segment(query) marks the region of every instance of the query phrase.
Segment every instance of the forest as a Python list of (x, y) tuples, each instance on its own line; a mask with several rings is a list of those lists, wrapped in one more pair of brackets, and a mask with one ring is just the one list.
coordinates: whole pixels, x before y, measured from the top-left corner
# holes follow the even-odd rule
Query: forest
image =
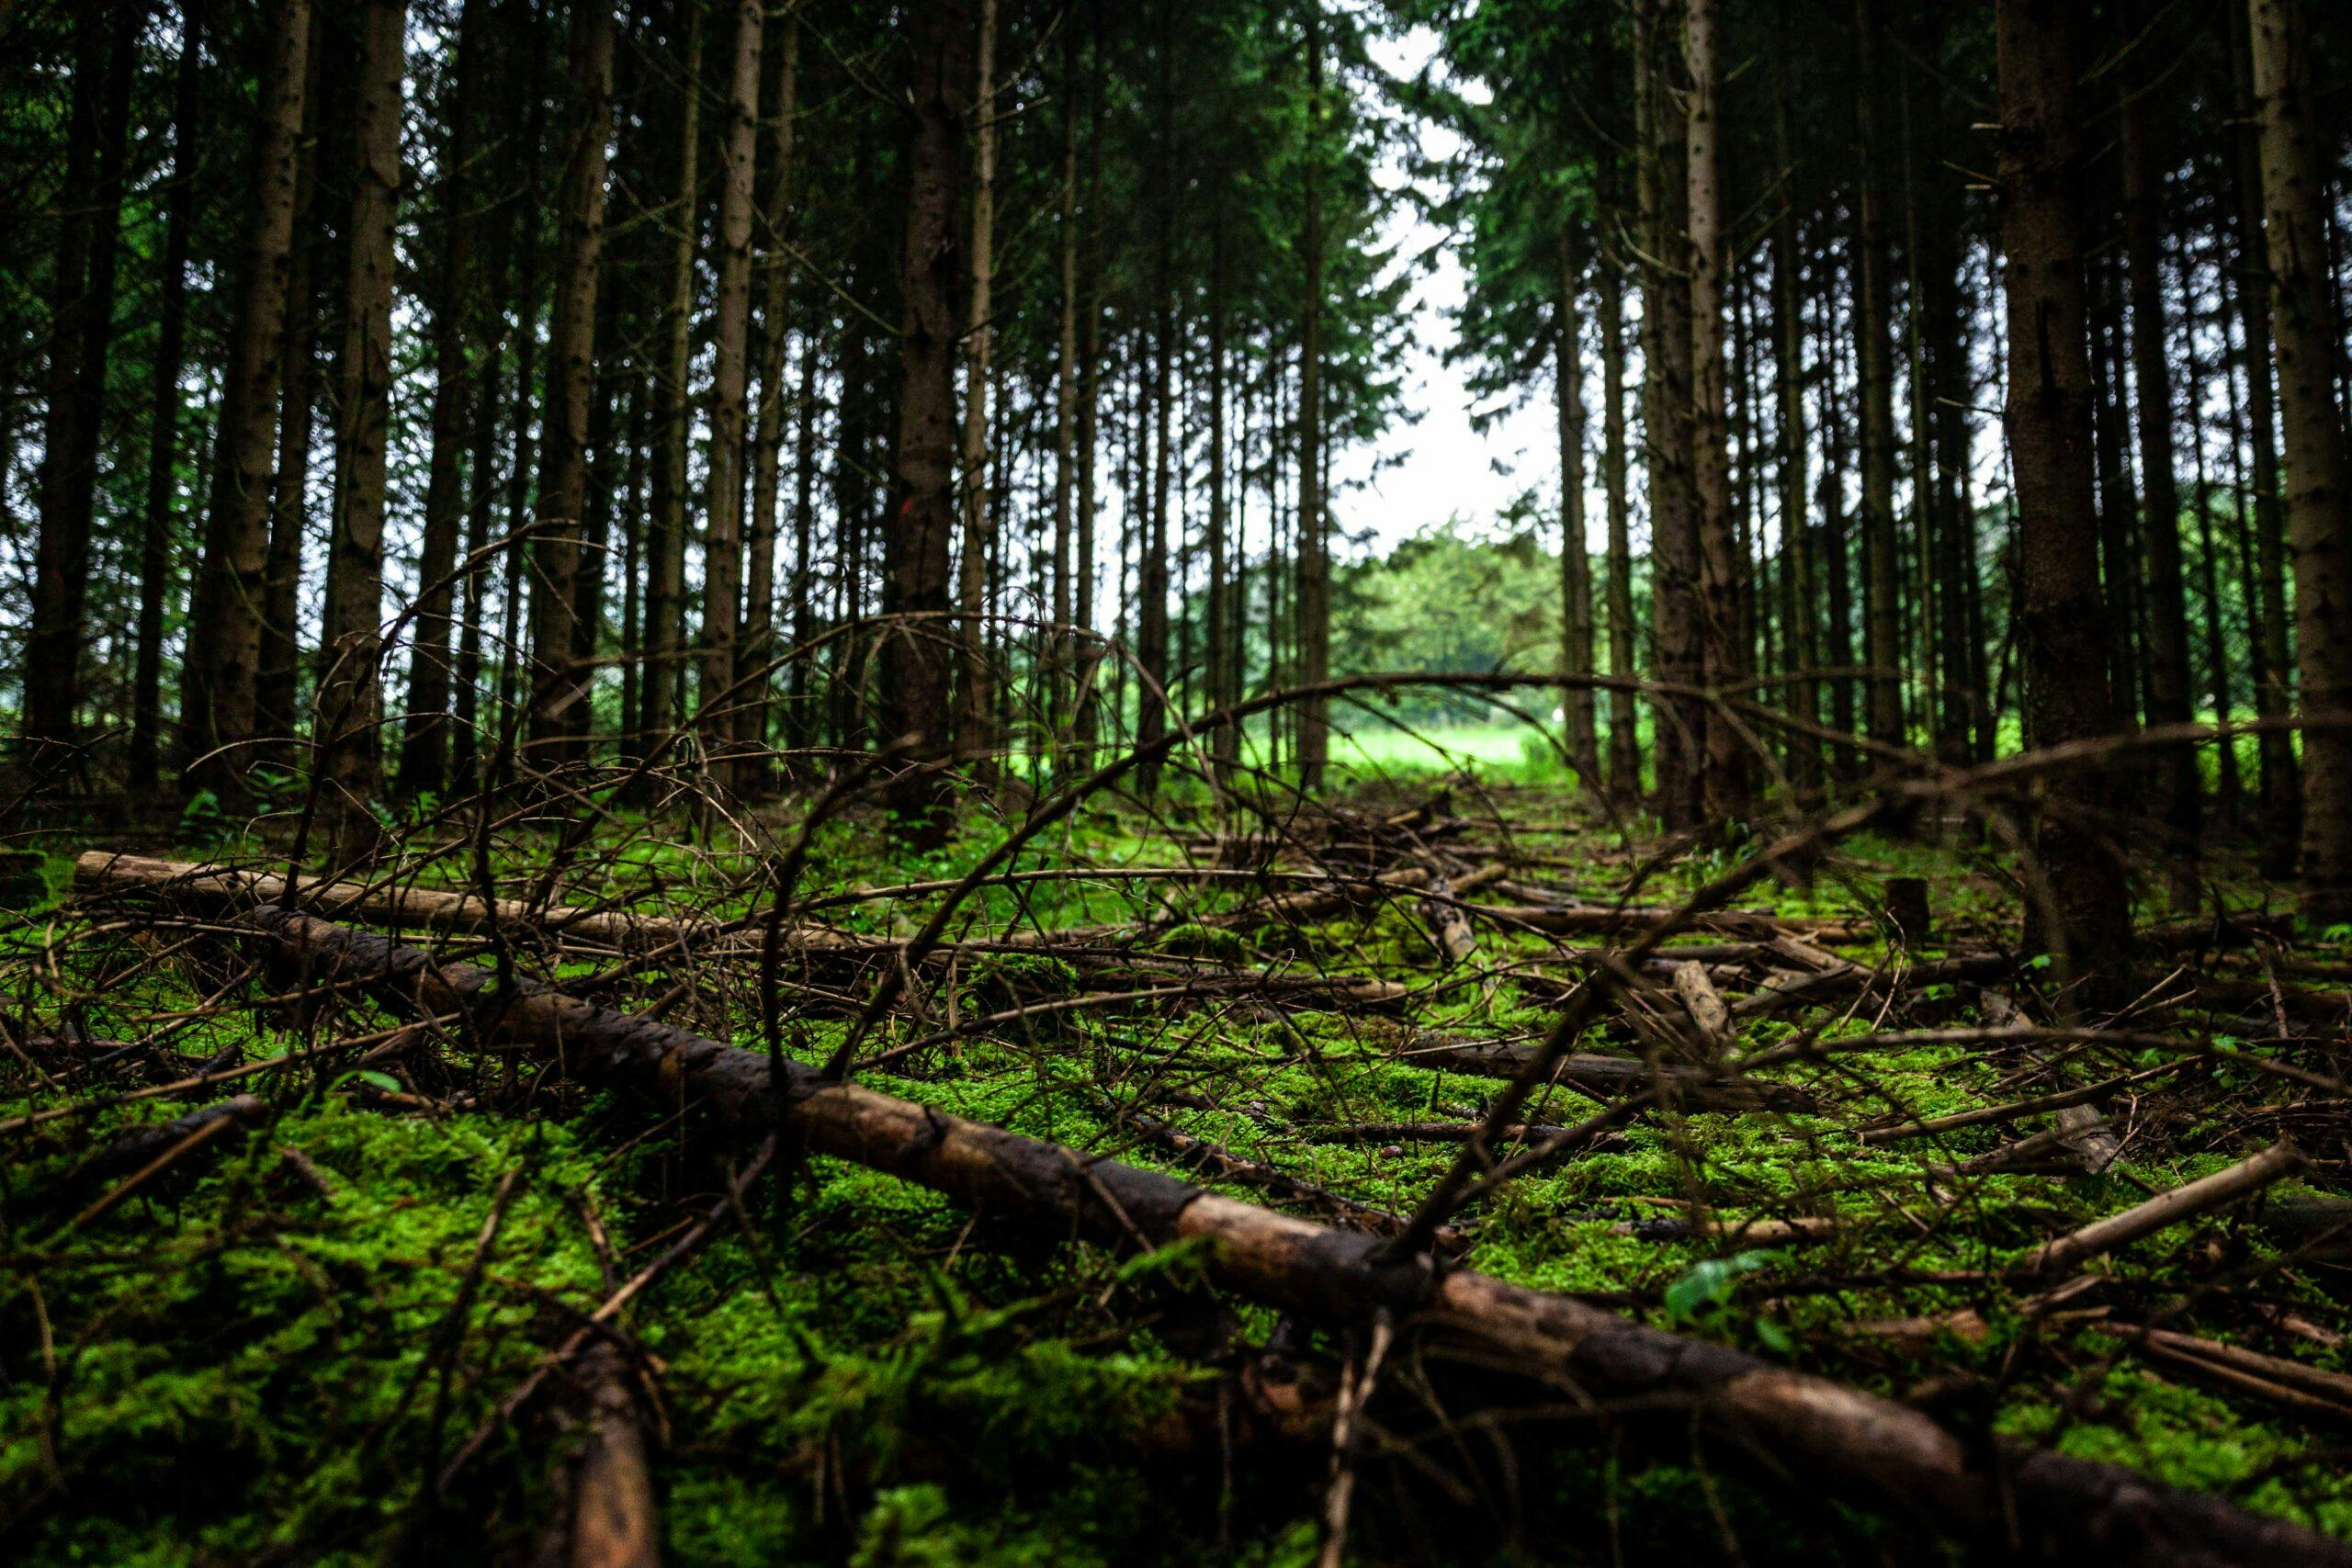
[(1521, 1563), (2352, 1565), (2352, 6), (2307, 0), (0, 0), (0, 1556), (27, 1564)]

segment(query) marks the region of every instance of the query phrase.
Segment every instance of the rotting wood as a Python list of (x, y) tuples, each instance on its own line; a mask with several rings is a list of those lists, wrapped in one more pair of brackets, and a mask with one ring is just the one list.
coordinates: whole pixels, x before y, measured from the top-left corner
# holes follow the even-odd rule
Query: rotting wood
[[(1560, 1058), (1550, 1081), (1604, 1102), (1645, 1091), (1662, 1081), (1685, 1109), (1716, 1111), (1811, 1110), (1813, 1099), (1797, 1087), (1758, 1077), (1721, 1077), (1674, 1064), (1651, 1065), (1637, 1059), (1574, 1052)], [(1486, 1077), (1515, 1078), (1534, 1056), (1535, 1047), (1487, 1043), (1423, 1032), (1397, 1055), (1408, 1066)]]
[(1175, 1179), (1078, 1153), (822, 1077), (807, 1065), (787, 1061), (778, 1086), (764, 1057), (652, 1020), (601, 1010), (527, 981), (502, 993), (491, 973), (467, 964), (436, 965), (419, 950), (294, 911), (266, 908), (244, 918), (288, 961), (367, 984), (385, 1005), (436, 1014), (460, 1009), (499, 1043), (543, 1053), (578, 1080), (673, 1102), (682, 1091), (702, 1098), (723, 1122), (796, 1138), (805, 1149), (896, 1175), (973, 1208), (1115, 1247), (1199, 1244), (1206, 1273), (1224, 1288), (1323, 1321), (1362, 1325), (1384, 1310), (1425, 1337), (1425, 1355), (1505, 1369), (1576, 1393), (1578, 1409), (1621, 1403), (1671, 1406), (1677, 1429), (1714, 1433), (1846, 1496), (2024, 1558), (2074, 1562), (2091, 1551), (2109, 1563), (2352, 1564), (2352, 1546), (2107, 1465), (2009, 1446), (1964, 1442), (1906, 1406), (1731, 1349), (1639, 1325), (1590, 1304), (1416, 1257), (1392, 1259), (1381, 1242), (1209, 1193)]
[(1734, 1049), (1736, 1040), (1726, 1003), (1702, 964), (1683, 964), (1674, 969), (1671, 985), (1690, 1019), (1695, 1033), (1695, 1041), (1706, 1059), (1718, 1060)]
[(2217, 1173), (2167, 1190), (2119, 1213), (2111, 1215), (2044, 1244), (2022, 1264), (2022, 1272), (2045, 1276), (2071, 1270), (2090, 1258), (2112, 1251), (2155, 1232), (2249, 1197), (2279, 1179), (2307, 1167), (2305, 1156), (2290, 1142), (2281, 1142)]

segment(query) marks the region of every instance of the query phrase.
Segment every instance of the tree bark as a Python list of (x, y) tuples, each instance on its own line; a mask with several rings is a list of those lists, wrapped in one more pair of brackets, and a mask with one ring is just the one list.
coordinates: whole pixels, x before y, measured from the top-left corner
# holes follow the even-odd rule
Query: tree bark
[(698, 167), (704, 6), (699, 0), (676, 0), (680, 28), (677, 66), (685, 77), (685, 89), (678, 95), (675, 232), (661, 363), (656, 378), (656, 445), (653, 457), (647, 574), (647, 653), (642, 693), (644, 745), (655, 747), (676, 722), (684, 658), (684, 569), (688, 497), (688, 428), (691, 407), (692, 333), (695, 254), (700, 209)]
[(2335, 389), (2335, 335), (2324, 221), (2327, 185), (2313, 105), (2308, 10), (2295, 0), (2249, 0), (2252, 80), (2262, 127), (2262, 181), (2285, 462), (2283, 501), (2291, 553), (2302, 731), (2303, 786), (2301, 861), (2303, 908), (2312, 918), (2336, 922), (2352, 917), (2352, 639), (2346, 548), (2344, 430)]
[(2272, 328), (2264, 222), (2262, 134), (2253, 93), (2247, 8), (2233, 3), (2224, 7), (2229, 18), (2235, 127), (2229, 169), (2241, 271), (2233, 283), (2242, 324), (2252, 462), (2253, 515), (2258, 570), (2255, 592), (2260, 626), (2255, 683), (2256, 714), (2267, 725), (2258, 741), (2262, 813), (2273, 867), (2281, 874), (2290, 867), (2300, 839), (2301, 784), (2294, 736), (2283, 724), (2294, 704), (2286, 578), (2287, 538), (2280, 483), (2276, 402), (2271, 374)]
[(161, 674), (164, 606), (173, 576), (172, 550), (186, 335), (187, 276), (198, 164), (191, 141), (199, 107), (203, 35), (209, 15), (209, 0), (191, 0), (182, 7), (182, 28), (173, 113), (173, 169), (165, 207), (165, 230), (143, 520), (140, 554), (140, 588), (128, 780), (132, 792), (153, 791), (159, 782), (162, 730)]
[[(1659, 680), (1681, 686), (1699, 686), (1704, 681), (1702, 557), (1692, 463), (1694, 431), (1692, 333), (1688, 213), (1687, 121), (1677, 107), (1673, 63), (1678, 59), (1682, 0), (1641, 0), (1635, 21), (1640, 110), (1639, 170), (1648, 271), (1644, 282), (1645, 412), (1650, 479), (1652, 629)], [(1659, 818), (1669, 829), (1699, 823), (1705, 804), (1701, 787), (1707, 739), (1705, 706), (1692, 699), (1669, 699), (1658, 708), (1655, 768)]]
[(1860, 76), (1854, 91), (1859, 143), (1856, 326), (1860, 376), (1865, 663), (1871, 667), (1866, 733), (1874, 740), (1899, 745), (1905, 740), (1898, 560), (1894, 505), (1895, 438), (1894, 430), (1890, 303), (1883, 196), (1880, 179), (1876, 99), (1882, 88), (1876, 0), (1856, 0), (1855, 19)]
[(965, 337), (965, 396), (961, 425), (960, 544), (957, 592), (962, 653), (956, 731), (956, 754), (961, 765), (980, 780), (991, 776), (996, 740), (991, 732), (994, 685), (989, 655), (985, 606), (988, 555), (994, 536), (989, 487), (989, 384), (992, 336), (995, 211), (997, 0), (978, 0), (976, 85), (973, 115), (967, 296), (969, 326)]
[(76, 748), (91, 544), (96, 502), (132, 87), (144, 7), (129, 0), (85, 0), (75, 30), (73, 105), (50, 315), (50, 379), (40, 496), (40, 515), (24, 656), (23, 739), (26, 761), (40, 770), (62, 763)]
[(486, 0), (466, 0), (459, 16), (454, 87), (447, 105), (448, 137), (443, 151), (442, 210), (444, 235), (435, 292), (433, 344), (435, 381), (431, 413), (431, 444), (419, 566), (419, 601), (413, 633), (398, 784), (403, 795), (438, 794), (447, 788), (449, 669), (456, 583), (447, 580), (456, 564), (465, 507), (463, 467), (473, 368), (469, 356), (469, 335), (476, 326), (474, 254), (478, 243), (480, 121), (485, 85)]
[[(1800, 722), (1816, 724), (1820, 721), (1819, 687), (1809, 672), (1818, 664), (1817, 601), (1810, 544), (1807, 486), (1810, 463), (1804, 402), (1804, 338), (1798, 284), (1801, 258), (1793, 193), (1781, 202), (1772, 225), (1772, 246), (1775, 385), (1778, 400), (1778, 500), (1783, 563), (1782, 598), (1790, 621), (1784, 632), (1784, 663), (1793, 678), (1787, 693), (1790, 710)], [(1773, 50), (1774, 154), (1784, 186), (1794, 180), (1795, 162), (1790, 130), (1787, 42)], [(1821, 747), (1801, 732), (1791, 737), (1792, 779), (1801, 788), (1819, 783)]]
[[(1295, 622), (1297, 655), (1296, 681), (1302, 685), (1317, 685), (1328, 677), (1329, 655), (1329, 560), (1323, 477), (1323, 373), (1324, 246), (1320, 160), (1324, 91), (1323, 0), (1307, 0), (1306, 30), (1307, 130), (1301, 156), (1304, 180), (1301, 246), (1304, 272), (1300, 322), (1301, 363), (1298, 427)], [(1297, 766), (1302, 790), (1320, 791), (1329, 757), (1329, 701), (1317, 697), (1297, 707)]]
[(1559, 281), (1554, 337), (1555, 397), (1561, 495), (1562, 672), (1570, 678), (1562, 692), (1566, 750), (1579, 788), (1598, 792), (1605, 787), (1600, 772), (1594, 690), (1588, 681), (1594, 671), (1593, 597), (1586, 503), (1586, 414), (1582, 362), (1581, 267), (1575, 232), (1564, 229), (1559, 238)]
[(360, 62), (355, 109), (356, 161), (350, 219), (350, 265), (337, 431), (335, 515), (321, 643), (324, 662), (315, 724), (315, 756), (339, 841), (366, 840), (380, 780), (380, 647), (394, 271), (394, 223), (402, 175), (401, 145), (405, 57), (406, 0), (368, 0), (360, 20)]
[[(1996, 23), (2002, 118), (1999, 161), (2008, 331), (2008, 432), (2019, 513), (2019, 637), (2028, 682), (2030, 744), (2040, 748), (2095, 739), (2112, 730), (2106, 670), (2105, 606), (2099, 591), (2080, 211), (2082, 208), (2075, 94), (2078, 69), (2069, 0), (1997, 0)], [(2036, 886), (2029, 888), (2034, 936), (2064, 962), (2071, 981), (2111, 982), (2123, 963), (2129, 940), (2129, 899), (2119, 862), (2083, 817), (2100, 799), (2097, 777), (2078, 773), (2056, 779), (2036, 838)]]
[(737, 670), (736, 643), (741, 593), (748, 366), (757, 119), (764, 0), (739, 0), (726, 123), (721, 137), (722, 160), (716, 312), (699, 670), (698, 730), (706, 755), (721, 779), (732, 781), (736, 770), (729, 761), (736, 719), (729, 707)]
[[(1721, 693), (1744, 680), (1748, 660), (1740, 601), (1745, 553), (1735, 534), (1727, 419), (1724, 291), (1727, 260), (1721, 197), (1720, 133), (1716, 112), (1718, 0), (1685, 0), (1684, 53), (1690, 79), (1686, 113), (1693, 422), (1691, 450), (1700, 571), (1701, 669), (1704, 685)], [(1705, 818), (1718, 824), (1744, 818), (1747, 810), (1747, 761), (1739, 729), (1712, 712), (1707, 718), (1700, 794)]]
[(885, 538), (885, 614), (896, 619), (881, 649), (881, 713), (885, 743), (903, 743), (907, 751), (887, 794), (898, 830), (916, 843), (935, 843), (945, 836), (949, 794), (941, 759), (951, 739), (952, 629), (948, 626), (950, 546), (955, 525), (956, 287), (962, 263), (956, 231), (965, 160), (964, 135), (973, 28), (964, 0), (922, 0), (909, 14), (910, 67), (904, 236), (900, 259), (902, 310), (894, 491)]
[(551, 772), (584, 755), (593, 669), (579, 660), (579, 607), (592, 404), (595, 398), (596, 321), (604, 254), (606, 150), (611, 132), (615, 18), (610, 0), (581, 0), (574, 11), (569, 77), (575, 97), (560, 196), (560, 262), (548, 341), (548, 371), (531, 562), (531, 685), (528, 720), (536, 768)]
[[(773, 680), (768, 674), (751, 674), (775, 658), (776, 563), (785, 436), (788, 419), (797, 412), (786, 395), (793, 270), (786, 235), (792, 227), (792, 179), (798, 91), (799, 22), (797, 5), (786, 13), (778, 46), (774, 112), (768, 118), (765, 160), (768, 195), (761, 222), (765, 274), (760, 314), (762, 343), (750, 540), (739, 662), (751, 682), (741, 698), (736, 740), (746, 754), (738, 771), (738, 789), (764, 794), (773, 784), (773, 766), (769, 758)], [(812, 339), (804, 332), (800, 343), (804, 367), (812, 364)]]
[[(2151, 726), (2186, 724), (2193, 713), (2172, 387), (2160, 236), (2165, 207), (2162, 172), (2150, 122), (2150, 94), (2159, 86), (2144, 73), (2125, 89), (2121, 127), (2127, 263), (2132, 303), (2132, 355), (2137, 395), (2149, 643), (2147, 711)], [(2167, 746), (2156, 763), (2157, 808), (2171, 835), (2176, 855), (2193, 855), (2202, 818), (2198, 758), (2194, 745)]]
[(311, 30), (310, 0), (275, 0), (267, 21), (242, 283), (232, 331), (216, 444), (216, 469), (190, 625), (204, 628), (185, 660), (182, 721), (191, 788), (209, 788), (226, 800), (239, 797), (249, 757), (233, 749), (248, 746), (256, 734), (256, 679), (261, 651), (261, 617), (276, 431)]

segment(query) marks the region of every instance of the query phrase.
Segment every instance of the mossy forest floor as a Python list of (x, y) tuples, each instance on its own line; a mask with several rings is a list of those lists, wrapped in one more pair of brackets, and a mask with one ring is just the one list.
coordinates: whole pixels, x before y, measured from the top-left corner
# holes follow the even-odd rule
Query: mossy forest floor
[[(611, 1319), (647, 1429), (663, 1554), (673, 1563), (1306, 1562), (1317, 1551), (1332, 1461), (1329, 1439), (1241, 1419), (1250, 1399), (1318, 1410), (1357, 1346), (1206, 1286), (1183, 1250), (1127, 1258), (994, 1224), (888, 1176), (834, 1160), (788, 1161), (725, 1201), (749, 1153), (693, 1106), (656, 1108), (577, 1089), (544, 1062), (422, 1038), (357, 1065), (395, 1021), (356, 997), (274, 1004), (289, 977), (257, 968), (220, 914), (74, 891), (72, 856), (92, 847), (257, 864), (282, 841), (74, 830), (40, 836), (51, 893), (6, 935), (0, 1302), (0, 1554), (24, 1564), (514, 1561), (548, 1541), (580, 1430), (551, 1356), (615, 1291), (717, 1217)], [(1731, 1061), (1781, 1049), (1757, 1078), (1803, 1091), (1803, 1109), (1713, 1111), (1665, 1100), (1460, 1215), (1466, 1263), (1899, 1398), (1971, 1439), (2008, 1433), (2352, 1537), (2352, 1247), (2337, 1241), (2346, 1177), (2345, 933), (2214, 921), (2289, 905), (2239, 863), (2207, 864), (2202, 941), (2153, 886), (2142, 920), (2173, 929), (2134, 1002), (2095, 1019), (2118, 1038), (2033, 1043), (2014, 1022), (2057, 1021), (2047, 967), (2016, 960), (2020, 895), (2007, 860), (1959, 823), (1913, 838), (1858, 838), (1737, 900), (1782, 925), (1686, 934), (1735, 1015)], [(1542, 911), (1672, 904), (1737, 852), (1664, 853), (1558, 789), (1425, 781), (1366, 790), (1336, 811), (1089, 808), (1019, 857), (1020, 872), (1212, 867), (1224, 874), (1038, 878), (984, 886), (865, 1051), (946, 1035), (864, 1080), (890, 1093), (1282, 1207), (1282, 1196), (1204, 1168), (1170, 1129), (1379, 1211), (1411, 1213), (1504, 1082), (1428, 1066), (1437, 1046), (1539, 1042), (1606, 935)], [(1358, 1447), (1350, 1551), (1365, 1561), (1914, 1562), (1950, 1552), (1749, 1454), (1622, 1433), (1611, 1411), (1432, 1412), (1433, 1392), (1401, 1369), (1374, 1398)], [(490, 847), (503, 895), (722, 920), (760, 917), (773, 854), (800, 831), (791, 805), (734, 828), (620, 811), (567, 840), (555, 821), (508, 823)], [(867, 942), (866, 957), (793, 969), (780, 995), (784, 1049), (822, 1062), (940, 890), (855, 895), (956, 876), (1001, 839), (1004, 819), (978, 811), (941, 852), (911, 860), (855, 812), (814, 833), (794, 916)], [(747, 1045), (763, 1041), (756, 946), (643, 959), (514, 927), (501, 933), (518, 969)], [(2255, 1197), (2096, 1255), (2055, 1280), (2019, 1273), (2041, 1244), (2290, 1138), (2309, 1162)], [(1665, 966), (1650, 966), (1576, 1047), (1654, 1063), (1707, 1050)], [(360, 874), (463, 886), (472, 862), (464, 823), (421, 821)], [(1864, 1134), (2108, 1084), (2062, 1126), (2045, 1111), (1894, 1139)], [(260, 1099), (259, 1119), (203, 1141), (124, 1138), (239, 1092)], [(1910, 939), (1885, 919), (1890, 879), (1925, 878), (1933, 926)], [(1528, 1113), (1539, 1129), (1583, 1121), (1594, 1100), (1556, 1085)], [(1752, 1001), (1807, 972), (1807, 950), (1851, 967), (1777, 1004)], [(266, 1062), (234, 1083), (153, 1093), (193, 1074)], [(1038, 1001), (1142, 990), (1159, 997), (1020, 1013)], [(1444, 952), (1445, 909), (1466, 918), (1474, 951)], [(1012, 951), (988, 939), (1039, 931), (1079, 934)], [(1269, 900), (1321, 891), (1333, 907), (1297, 914)], [(450, 954), (483, 954), (480, 932), (434, 938)]]

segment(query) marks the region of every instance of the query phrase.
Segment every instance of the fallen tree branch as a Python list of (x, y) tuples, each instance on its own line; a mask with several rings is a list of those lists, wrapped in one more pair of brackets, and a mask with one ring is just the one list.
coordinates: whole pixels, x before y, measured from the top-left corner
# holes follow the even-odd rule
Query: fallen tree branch
[(2281, 1142), (2220, 1172), (2162, 1192), (2142, 1203), (2048, 1242), (2022, 1265), (2022, 1271), (2039, 1276), (2067, 1272), (2087, 1259), (2116, 1249), (2155, 1232), (2247, 1197), (2308, 1165), (2304, 1156), (2290, 1142)]
[(1841, 1495), (2021, 1556), (2073, 1561), (2088, 1551), (2111, 1563), (2352, 1564), (2352, 1546), (2120, 1469), (2017, 1447), (1968, 1444), (1904, 1405), (1723, 1347), (1647, 1327), (1574, 1298), (1535, 1291), (1417, 1255), (1390, 1259), (1380, 1242), (1205, 1192), (1176, 1179), (1098, 1158), (822, 1077), (817, 1068), (786, 1060), (775, 1083), (765, 1057), (654, 1021), (594, 1008), (527, 981), (502, 991), (486, 970), (435, 964), (417, 949), (287, 909), (258, 909), (246, 919), (285, 958), (366, 983), (387, 1006), (426, 1012), (469, 1010), (482, 1036), (544, 1054), (577, 1080), (675, 1102), (682, 1092), (704, 1098), (720, 1119), (751, 1132), (779, 1128), (807, 1149), (898, 1176), (977, 1210), (1119, 1248), (1195, 1243), (1211, 1280), (1247, 1297), (1326, 1322), (1366, 1325), (1383, 1310), (1423, 1336), (1434, 1354), (1515, 1370), (1591, 1402), (1671, 1405), (1680, 1427), (1714, 1432)]

